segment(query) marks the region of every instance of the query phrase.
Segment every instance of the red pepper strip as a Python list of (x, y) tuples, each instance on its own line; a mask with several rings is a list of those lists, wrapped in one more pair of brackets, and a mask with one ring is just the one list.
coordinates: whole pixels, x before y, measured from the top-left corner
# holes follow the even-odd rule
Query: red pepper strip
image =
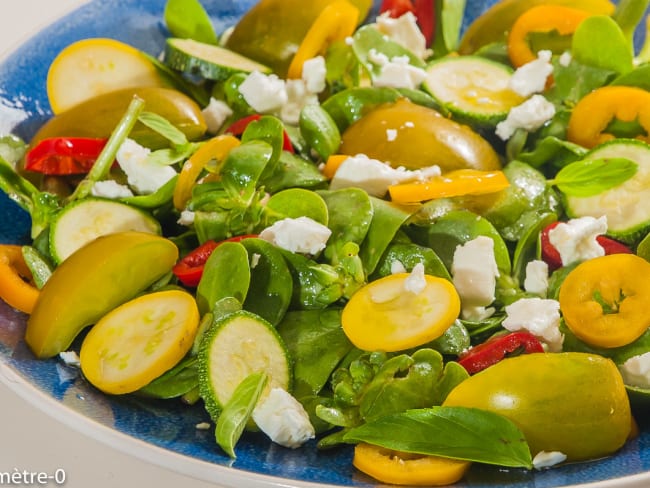
[(173, 273), (183, 285), (190, 287), (197, 287), (203, 274), (205, 264), (212, 253), (221, 243), (228, 242), (237, 242), (249, 237), (258, 237), (255, 235), (242, 235), (219, 241), (209, 240), (197, 247), (176, 263), (172, 270)]
[(37, 145), (27, 152), (25, 159), (25, 169), (47, 175), (67, 175), (88, 173), (107, 142), (105, 138), (62, 137), (46, 138), (36, 144)]
[[(541, 235), (541, 247), (542, 259), (548, 264), (549, 271), (553, 271), (563, 266), (560, 254), (550, 241), (549, 236), (549, 232), (562, 222), (558, 221), (550, 224), (543, 229)], [(606, 236), (601, 235), (596, 237), (597, 242), (604, 248), (605, 255), (616, 254), (632, 254), (633, 252), (629, 247), (622, 243)]]
[(430, 46), (433, 40), (435, 28), (435, 0), (383, 0), (380, 9), (380, 14), (387, 12), (391, 18), (398, 18), (409, 12), (413, 13), (417, 19), (417, 23), (426, 40), (426, 45)]
[(521, 331), (509, 333), (505, 335), (492, 337), (483, 343), (476, 346), (470, 349), (459, 357), (458, 363), (464, 367), (469, 374), (474, 374), (487, 368), (497, 363), (503, 359), (508, 355), (516, 352), (525, 353), (545, 352), (541, 343), (532, 333)]
[[(235, 136), (240, 136), (251, 122), (259, 120), (262, 116), (258, 114), (254, 114), (245, 117), (236, 121), (229, 126), (225, 131), (226, 134), (231, 134)], [(287, 132), (284, 129), (283, 134), (283, 149), (289, 152), (294, 153), (293, 145)]]

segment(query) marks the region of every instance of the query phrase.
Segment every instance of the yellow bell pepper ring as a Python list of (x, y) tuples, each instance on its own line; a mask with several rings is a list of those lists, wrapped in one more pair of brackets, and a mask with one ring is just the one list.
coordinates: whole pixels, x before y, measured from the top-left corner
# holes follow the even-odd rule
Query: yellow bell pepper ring
[(174, 207), (178, 210), (183, 210), (191, 196), (192, 189), (203, 169), (207, 166), (209, 162), (214, 160), (219, 162), (223, 161), (231, 150), (241, 144), (240, 140), (232, 135), (225, 134), (217, 136), (207, 141), (184, 163), (179, 175), (173, 194), (173, 199)]
[(22, 253), (21, 246), (17, 245), (0, 245), (0, 297), (9, 305), (25, 313), (31, 313), (39, 295), (39, 290), (27, 281), (31, 278), (31, 273), (24, 260)]
[(355, 446), (353, 464), (356, 468), (381, 482), (399, 485), (424, 486), (441, 486), (453, 484), (461, 479), (470, 466), (472, 462), (434, 456), (413, 454), (395, 451), (365, 443), (361, 443)]
[(647, 311), (647, 306), (650, 301), (650, 263), (635, 254), (613, 254), (596, 258), (583, 262), (568, 274), (560, 288), (559, 295), (560, 309), (567, 326), (579, 339), (592, 346), (606, 348), (620, 347), (631, 343), (643, 334), (650, 326), (650, 316)]
[(492, 171), (485, 171), (469, 169), (461, 169), (446, 173), (440, 176), (432, 178), (425, 182), (414, 182), (392, 185), (388, 189), (392, 202), (403, 204), (416, 203), (434, 199), (468, 195), (478, 195), (497, 192), (506, 189), (510, 184), (504, 173), (498, 170)]
[(650, 142), (650, 99), (650, 92), (637, 87), (621, 86), (605, 86), (591, 92), (580, 100), (572, 110), (567, 129), (567, 140), (587, 148), (591, 148), (610, 140), (615, 139), (615, 135), (606, 132), (607, 128), (614, 118), (622, 122), (637, 122), (646, 132), (635, 137), (645, 142)]
[(313, 23), (300, 45), (288, 68), (287, 77), (291, 79), (301, 78), (303, 65), (307, 60), (325, 52), (327, 48), (332, 42), (345, 39), (354, 33), (360, 17), (359, 9), (346, 0), (336, 0), (325, 7)]
[(539, 5), (528, 10), (518, 17), (514, 23), (508, 37), (508, 53), (510, 60), (516, 68), (536, 59), (536, 54), (531, 49), (528, 38), (531, 33), (537, 33), (556, 32), (560, 35), (569, 35), (573, 34), (582, 21), (593, 14), (583, 10), (559, 5)]
[(460, 298), (452, 283), (445, 279), (425, 274), (418, 279), (411, 273), (396, 273), (371, 282), (355, 292), (343, 309), (341, 320), (343, 330), (350, 341), (361, 350), (394, 352), (416, 347), (438, 338), (453, 324), (460, 312)]

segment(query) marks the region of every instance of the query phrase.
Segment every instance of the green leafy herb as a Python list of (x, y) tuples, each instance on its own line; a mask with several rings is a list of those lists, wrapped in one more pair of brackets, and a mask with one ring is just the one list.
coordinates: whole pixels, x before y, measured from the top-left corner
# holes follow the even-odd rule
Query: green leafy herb
[(210, 19), (199, 0), (168, 0), (165, 6), (164, 15), (164, 20), (172, 36), (176, 37), (193, 39), (197, 41), (212, 44), (218, 44), (218, 39)]
[(178, 129), (162, 116), (152, 112), (141, 112), (138, 117), (139, 121), (162, 136), (170, 141), (173, 145), (178, 147), (187, 145), (188, 141), (184, 133)]
[(530, 450), (523, 434), (513, 422), (502, 416), (488, 411), (464, 407), (432, 407), (432, 408), (412, 410), (383, 417), (350, 430), (343, 436), (346, 442), (364, 442), (399, 451), (427, 455), (435, 455), (503, 466), (532, 468), (532, 463)]
[(650, 3), (650, 0), (620, 0), (613, 15), (613, 19), (617, 22), (631, 46), (632, 44), (635, 31), (640, 22), (642, 22), (647, 8)]
[(632, 47), (621, 28), (610, 16), (593, 16), (584, 20), (576, 30), (573, 37), (572, 54), (576, 61), (591, 66), (610, 70), (620, 74), (627, 73), (633, 69), (633, 52)]
[(436, 17), (435, 37), (433, 43), (433, 50), (436, 57), (439, 57), (457, 50), (462, 26), (466, 3), (466, 0), (438, 0), (434, 2), (435, 4), (435, 10), (440, 13)]
[(552, 179), (548, 181), (549, 184), (557, 186), (560, 191), (567, 195), (579, 197), (587, 197), (596, 195), (621, 184), (635, 175), (638, 168), (637, 163), (625, 158), (605, 158), (601, 159), (588, 159), (574, 162), (566, 166)]

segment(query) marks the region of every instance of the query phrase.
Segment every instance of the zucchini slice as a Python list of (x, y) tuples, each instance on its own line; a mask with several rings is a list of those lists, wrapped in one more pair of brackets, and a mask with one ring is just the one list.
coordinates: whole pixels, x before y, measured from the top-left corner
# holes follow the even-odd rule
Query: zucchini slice
[(189, 39), (169, 38), (166, 43), (164, 58), (164, 63), (171, 68), (178, 71), (216, 81), (223, 81), (230, 77), (233, 73), (259, 71), (263, 73), (270, 73), (271, 69), (255, 61), (225, 48)]
[(599, 217), (606, 216), (608, 224), (608, 235), (629, 244), (634, 244), (646, 235), (650, 228), (650, 145), (641, 141), (633, 139), (617, 139), (601, 144), (585, 155), (585, 159), (626, 158), (638, 163), (638, 170), (634, 176), (621, 184), (615, 187), (590, 197), (578, 197), (565, 195), (566, 214), (573, 218), (587, 216)]
[(279, 387), (290, 392), (292, 381), (292, 370), (288, 351), (280, 335), (270, 323), (251, 312), (240, 310), (224, 316), (206, 331), (201, 343), (198, 355), (200, 396), (204, 399), (205, 407), (212, 419), (216, 421), (224, 407), (230, 400), (237, 386), (250, 375), (257, 372), (265, 372), (269, 377), (262, 398), (273, 388)]
[(423, 84), (424, 89), (428, 92), (462, 122), (487, 126), (495, 125), (500, 121), (505, 119), (510, 109), (522, 103), (525, 99), (510, 89), (509, 85), (513, 70), (509, 66), (478, 56), (449, 56), (432, 63), (426, 68), (427, 76)]
[(161, 235), (161, 230), (159, 222), (149, 214), (139, 209), (126, 204), (111, 200), (98, 198), (86, 198), (65, 207), (59, 214), (51, 225), (49, 237), (50, 253), (56, 262), (60, 263), (78, 249), (99, 236), (125, 231), (138, 231), (152, 234)]

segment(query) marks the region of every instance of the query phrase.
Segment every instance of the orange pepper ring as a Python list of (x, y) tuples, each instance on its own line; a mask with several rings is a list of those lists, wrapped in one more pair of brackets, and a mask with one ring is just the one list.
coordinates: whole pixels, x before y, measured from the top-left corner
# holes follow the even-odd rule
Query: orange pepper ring
[(18, 245), (0, 245), (0, 296), (6, 303), (19, 310), (26, 313), (31, 313), (33, 309), (40, 292), (36, 287), (24, 280), (31, 277), (31, 273), (24, 260), (22, 253), (22, 246)]

